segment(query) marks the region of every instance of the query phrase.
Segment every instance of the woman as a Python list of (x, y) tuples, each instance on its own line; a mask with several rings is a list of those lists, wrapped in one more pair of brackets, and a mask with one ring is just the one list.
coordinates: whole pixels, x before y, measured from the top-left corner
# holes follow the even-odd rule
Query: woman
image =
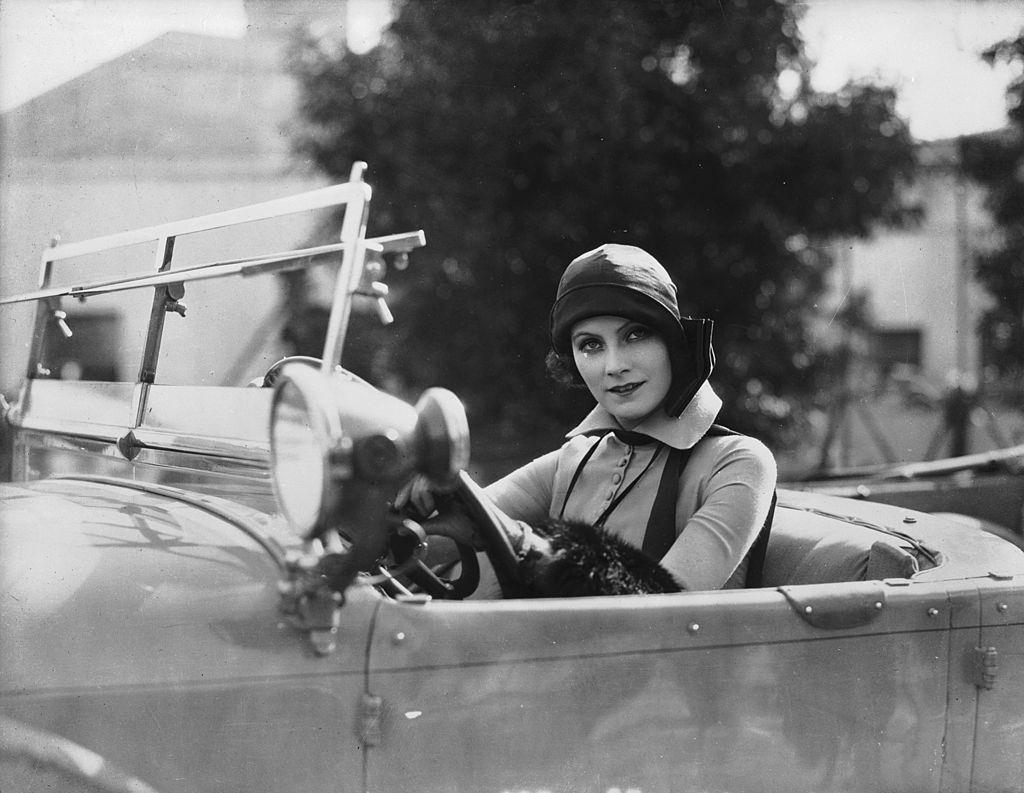
[[(499, 509), (521, 524), (517, 545), (535, 569), (549, 567), (547, 561), (609, 535), (657, 560), (679, 589), (700, 590), (758, 585), (757, 570), (751, 570), (750, 558), (763, 551), (777, 477), (773, 456), (761, 442), (714, 425), (722, 403), (707, 380), (712, 368), (711, 321), (680, 318), (675, 285), (665, 269), (649, 254), (634, 246), (606, 244), (573, 260), (562, 276), (550, 318), (552, 351), (547, 364), (555, 375), (586, 386), (598, 404), (573, 431), (562, 447), (535, 460), (489, 486), (485, 491)], [(466, 520), (448, 513), (435, 520), (428, 530), (467, 540)], [(560, 523), (552, 527), (552, 520), (598, 528), (571, 541), (559, 541)], [(578, 559), (599, 558), (601, 553), (577, 554)]]

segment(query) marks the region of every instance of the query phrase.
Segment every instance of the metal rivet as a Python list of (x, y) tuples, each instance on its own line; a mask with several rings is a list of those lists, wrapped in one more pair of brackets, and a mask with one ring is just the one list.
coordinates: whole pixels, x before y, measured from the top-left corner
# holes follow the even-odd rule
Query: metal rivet
[(400, 631), (393, 634), (392, 639), (392, 643), (396, 645), (400, 644), (406, 640), (406, 634)]
[(1009, 607), (1007, 603), (998, 603), (996, 607), (998, 612), (1004, 613), (1008, 611)]
[(906, 516), (902, 519), (904, 523), (911, 524), (916, 523), (916, 517), (912, 516)]
[(700, 624), (696, 622), (689, 624), (688, 628), (689, 632), (694, 633), (698, 632), (700, 629)]
[(807, 614), (811, 614), (813, 611), (813, 607), (809, 605), (804, 608), (804, 612)]
[(933, 607), (928, 609), (927, 613), (929, 617), (937, 617), (939, 614), (939, 610)]

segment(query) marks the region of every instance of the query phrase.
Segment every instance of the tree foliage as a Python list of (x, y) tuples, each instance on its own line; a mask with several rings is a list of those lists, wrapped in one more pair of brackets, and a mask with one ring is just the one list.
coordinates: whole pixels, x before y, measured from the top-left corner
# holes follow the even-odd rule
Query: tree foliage
[[(1001, 234), (1001, 244), (976, 256), (975, 275), (994, 299), (994, 306), (983, 315), (981, 326), (985, 362), (1001, 375), (1024, 375), (1024, 70), (1020, 70), (1007, 89), (1009, 128), (995, 133), (961, 138), (962, 161), (967, 174), (987, 188), (986, 204)], [(982, 55), (990, 64), (1000, 61), (1024, 65), (1024, 30), (1017, 37), (997, 43)]]
[(532, 0), (427, 0), (404, 2), (378, 48), (357, 56), (329, 37), (307, 34), (293, 49), (292, 69), (302, 85), (301, 123), (295, 149), (329, 176), (344, 180), (354, 160), (366, 160), (374, 190), (371, 233), (424, 228), (429, 246), (392, 279), (399, 325), (374, 342), (373, 365), (415, 385), (446, 384), (465, 398), (472, 422), (529, 432), (578, 420), (588, 400), (555, 389), (544, 376), (548, 313), (559, 276), (570, 259), (606, 241), (639, 245), (658, 257), (679, 284), (683, 312), (713, 318), (719, 362), (713, 380), (726, 401), (726, 422), (778, 442), (795, 406), (815, 388), (816, 356), (808, 326), (830, 262), (821, 243), (836, 236), (866, 236), (875, 223), (902, 223), (912, 214), (900, 203), (898, 187), (912, 178), (914, 159), (907, 127), (895, 112), (891, 88), (855, 83), (832, 95), (812, 91), (797, 21), (798, 5), (768, 0)]

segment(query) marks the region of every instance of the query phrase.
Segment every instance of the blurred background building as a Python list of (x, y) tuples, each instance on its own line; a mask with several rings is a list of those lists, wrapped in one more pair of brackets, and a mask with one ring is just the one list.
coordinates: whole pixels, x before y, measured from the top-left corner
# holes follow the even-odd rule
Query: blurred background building
[[(992, 246), (996, 232), (984, 204), (985, 191), (963, 175), (959, 139), (920, 141), (917, 146), (918, 171), (915, 183), (907, 188), (908, 198), (921, 207), (921, 224), (903, 229), (878, 228), (869, 240), (836, 240), (822, 332), (838, 347), (846, 347), (848, 368), (836, 389), (819, 441), (799, 468), (819, 469), (923, 459), (1024, 442), (1024, 421), (1020, 415), (989, 399), (994, 386), (986, 383), (986, 356), (979, 322), (994, 298), (973, 277), (975, 254)], [(956, 427), (949, 421), (955, 398), (963, 397), (966, 411)]]
[[(0, 119), (2, 183), (0, 294), (8, 295), (36, 289), (41, 254), (54, 237), (67, 242), (218, 211), (296, 193), (321, 185), (324, 181), (290, 157), (288, 124), (294, 116), (295, 86), (285, 71), (285, 48), (292, 33), (302, 25), (345, 26), (346, 0), (245, 0), (245, 33), (238, 37), (171, 31), (5, 112)], [(121, 343), (126, 333), (124, 302), (91, 300), (83, 304), (64, 303), (75, 335), (63, 349), (70, 368), (63, 374), (92, 379), (134, 379), (138, 362), (134, 346)], [(34, 307), (26, 304), (6, 307), (0, 317), (0, 392), (11, 394), (23, 375)], [(270, 315), (279, 297), (266, 281), (254, 289), (233, 279), (231, 300), (217, 313), (229, 330), (242, 305), (247, 326), (252, 315)], [(195, 348), (208, 347), (196, 369), (181, 376), (203, 379), (210, 369), (224, 374), (235, 362), (218, 357), (218, 349), (204, 342), (210, 338), (208, 323), (196, 322), (189, 329)], [(301, 243), (302, 229), (291, 239), (278, 239), (276, 229), (254, 229), (252, 245), (260, 251), (282, 250)], [(145, 252), (124, 270), (137, 273), (156, 268)], [(54, 283), (68, 283), (71, 276), (58, 270)], [(81, 271), (72, 277), (75, 284), (88, 279)]]
[(922, 141), (918, 146), (919, 169), (916, 183), (907, 189), (910, 196), (923, 210), (919, 227), (900, 230), (878, 229), (871, 240), (836, 241), (836, 261), (831, 292), (835, 312), (853, 295), (864, 298), (864, 336), (861, 352), (869, 358), (875, 374), (882, 380), (894, 374), (912, 373), (938, 386), (963, 377), (981, 380), (983, 357), (977, 326), (983, 310), (991, 299), (973, 279), (973, 253), (990, 244), (994, 230), (983, 204), (984, 192), (962, 175), (957, 140)]

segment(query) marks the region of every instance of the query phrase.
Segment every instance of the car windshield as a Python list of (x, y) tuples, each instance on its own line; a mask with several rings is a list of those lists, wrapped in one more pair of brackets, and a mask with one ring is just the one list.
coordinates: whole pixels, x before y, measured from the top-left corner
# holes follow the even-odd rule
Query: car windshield
[[(185, 282), (176, 305), (169, 308), (163, 326), (158, 365), (153, 383), (164, 385), (244, 386), (283, 356), (296, 353), (294, 337), (285, 326), (282, 303), (290, 292), (288, 274), (258, 273), (245, 276)], [(134, 289), (107, 294), (94, 294), (81, 301), (62, 300), (63, 321), (48, 324), (45, 367), (52, 378), (66, 380), (135, 381), (143, 357), (153, 298), (151, 289)], [(182, 235), (175, 240), (170, 271), (181, 271), (218, 262), (241, 260), (304, 246), (324, 219), (326, 209)], [(157, 244), (150, 242), (60, 260), (53, 264), (51, 285), (55, 287), (109, 281), (156, 272)], [(329, 306), (340, 253), (317, 260), (320, 265), (302, 274), (306, 294), (321, 305)], [(325, 322), (304, 346), (322, 349)]]

